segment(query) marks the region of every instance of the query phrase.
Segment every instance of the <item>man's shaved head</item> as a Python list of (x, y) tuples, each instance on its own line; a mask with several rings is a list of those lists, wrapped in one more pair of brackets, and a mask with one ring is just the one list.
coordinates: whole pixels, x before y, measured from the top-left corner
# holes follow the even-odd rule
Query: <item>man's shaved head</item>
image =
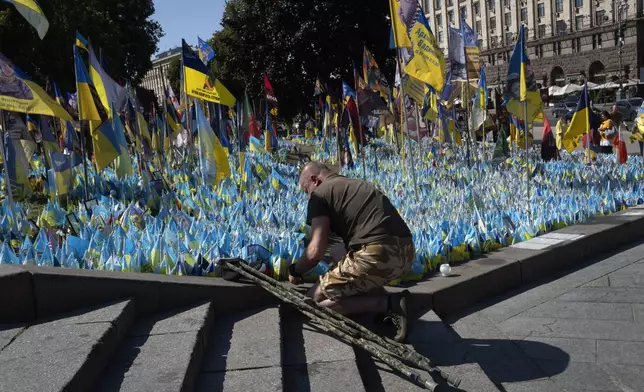
[(329, 173), (330, 171), (328, 167), (322, 163), (316, 161), (313, 161), (306, 163), (302, 169), (300, 177), (304, 175), (318, 175), (324, 173)]
[(324, 179), (331, 173), (328, 167), (322, 163), (314, 161), (310, 161), (302, 169), (300, 174), (299, 183), (300, 186), (306, 193), (311, 194)]

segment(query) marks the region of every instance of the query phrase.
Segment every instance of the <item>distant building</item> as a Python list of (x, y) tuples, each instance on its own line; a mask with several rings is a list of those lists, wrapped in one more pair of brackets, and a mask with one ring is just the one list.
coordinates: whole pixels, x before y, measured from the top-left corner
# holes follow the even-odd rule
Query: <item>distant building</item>
[(158, 54), (155, 59), (152, 60), (152, 67), (146, 74), (141, 83), (141, 87), (152, 90), (155, 94), (159, 103), (163, 101), (165, 87), (169, 85), (168, 70), (173, 59), (180, 57), (182, 48), (178, 47)]
[[(528, 52), (536, 78), (541, 88), (582, 80), (587, 80), (599, 84), (618, 79), (621, 72), (622, 80), (643, 78), (639, 69), (644, 66), (644, 5), (642, 0), (423, 0), (428, 19), (442, 48), (446, 53), (449, 25), (458, 26), (461, 16), (475, 30), (481, 50), (481, 63), (487, 67), (488, 87), (495, 87), (505, 82), (508, 62), (517, 39), (520, 24), (525, 24)], [(623, 33), (619, 37), (620, 20)], [(619, 43), (623, 44), (620, 57)]]

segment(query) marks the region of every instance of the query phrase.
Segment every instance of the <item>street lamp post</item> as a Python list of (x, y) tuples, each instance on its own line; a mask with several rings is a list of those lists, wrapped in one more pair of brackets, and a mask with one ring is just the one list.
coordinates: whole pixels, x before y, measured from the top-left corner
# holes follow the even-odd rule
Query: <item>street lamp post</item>
[(623, 69), (622, 52), (622, 48), (624, 44), (624, 39), (623, 37), (624, 33), (622, 23), (623, 12), (628, 12), (629, 6), (627, 0), (616, 0), (614, 9), (615, 9), (617, 13), (618, 35), (618, 47), (619, 69), (619, 87), (617, 95), (617, 100), (622, 99), (623, 91), (623, 77), (622, 73)]

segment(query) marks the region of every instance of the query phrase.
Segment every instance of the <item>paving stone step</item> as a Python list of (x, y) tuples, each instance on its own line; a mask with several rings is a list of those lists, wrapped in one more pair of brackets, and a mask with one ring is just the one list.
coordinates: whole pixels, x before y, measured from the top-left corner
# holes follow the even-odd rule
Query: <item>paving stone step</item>
[(0, 327), (0, 368), (2, 374), (0, 378), (0, 391), (25, 392), (90, 391), (95, 380), (96, 374), (100, 373), (122, 340), (135, 315), (135, 307), (132, 299), (60, 315), (52, 320), (42, 320), (33, 324)]
[(193, 391), (206, 345), (213, 325), (213, 315), (211, 301), (188, 308), (152, 316), (138, 321), (131, 328), (109, 365), (99, 379), (95, 389), (103, 392), (130, 391), (142, 392), (147, 391), (153, 392), (162, 391), (174, 392), (183, 391)]
[(476, 358), (472, 353), (472, 347), (479, 343), (484, 344), (484, 342), (469, 342), (463, 339), (452, 329), (441, 320), (433, 311), (429, 311), (413, 322), (409, 337), (409, 343), (420, 353), (426, 356), (448, 374), (459, 376), (462, 380), (459, 389), (465, 391), (488, 392), (496, 392), (501, 391), (489, 378), (477, 362)]
[(209, 337), (210, 343), (206, 350), (197, 383), (196, 391), (201, 392), (240, 391), (249, 392), (251, 391), (283, 391), (282, 372), (282, 337), (280, 327), (280, 312), (277, 306), (246, 311), (236, 313), (216, 319), (214, 327)]

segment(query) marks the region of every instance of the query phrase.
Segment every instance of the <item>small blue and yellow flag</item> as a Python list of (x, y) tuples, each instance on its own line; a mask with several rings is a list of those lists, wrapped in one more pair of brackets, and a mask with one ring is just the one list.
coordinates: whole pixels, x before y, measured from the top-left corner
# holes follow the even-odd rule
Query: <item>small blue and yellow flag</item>
[(204, 178), (212, 180), (216, 183), (218, 183), (225, 178), (231, 177), (231, 171), (227, 155), (225, 150), (221, 144), (218, 138), (208, 123), (199, 105), (196, 105), (197, 122), (199, 135), (199, 143), (201, 162), (201, 168)]
[(585, 84), (580, 96), (577, 107), (570, 123), (562, 138), (562, 146), (569, 152), (573, 152), (577, 147), (583, 138), (589, 131), (593, 122), (593, 117), (597, 117), (590, 109), (590, 103), (587, 84)]
[(4, 0), (4, 1), (14, 5), (16, 9), (36, 30), (41, 40), (43, 39), (47, 32), (49, 27), (49, 23), (38, 3), (34, 0)]
[[(540, 92), (538, 88), (534, 72), (530, 64), (525, 41), (525, 26), (521, 25), (518, 39), (513, 52), (508, 68), (506, 88), (505, 95), (506, 105), (508, 112), (530, 124), (534, 121), (543, 122), (543, 105)], [(527, 105), (528, 119), (525, 119), (525, 105)]]
[(25, 166), (25, 162), (29, 162), (24, 157), (24, 151), (21, 145), (17, 143), (10, 137), (10, 133), (5, 133), (5, 145), (6, 155), (5, 169), (7, 172), (10, 184), (11, 193), (14, 199), (19, 200), (30, 197), (33, 193), (28, 176), (28, 172), (29, 168)]
[(50, 151), (48, 154), (52, 163), (52, 170), (54, 174), (54, 182), (58, 195), (66, 195), (69, 191), (69, 185), (71, 182), (71, 175), (72, 159), (71, 157), (55, 151)]
[(77, 30), (76, 34), (76, 38), (75, 45), (87, 51), (88, 51), (88, 42), (86, 38), (84, 38)]

